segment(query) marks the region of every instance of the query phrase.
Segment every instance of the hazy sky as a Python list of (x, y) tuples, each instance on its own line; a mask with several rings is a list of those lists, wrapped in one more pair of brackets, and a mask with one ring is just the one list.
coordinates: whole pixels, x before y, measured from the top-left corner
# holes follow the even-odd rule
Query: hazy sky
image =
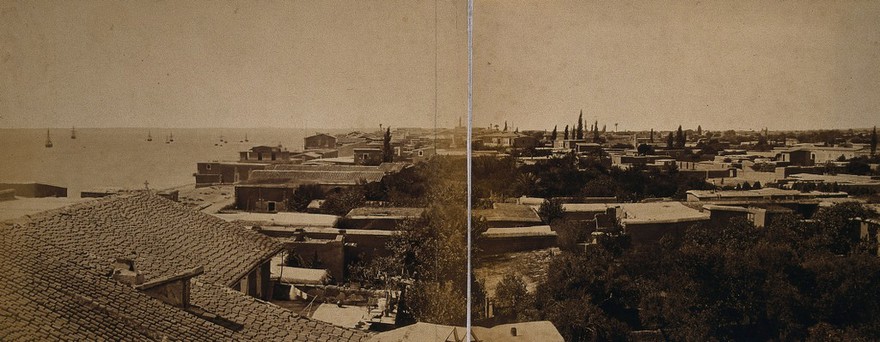
[[(11, 1), (1, 0), (0, 5), (0, 127), (146, 127), (378, 127), (379, 123), (395, 126), (434, 126), (434, 2), (374, 0), (330, 1)], [(439, 125), (450, 126), (466, 115), (467, 47), (467, 7), (464, 1), (439, 0)]]
[(581, 108), (588, 121), (598, 120), (612, 129), (616, 121), (621, 129), (675, 129), (680, 123), (686, 127), (756, 129), (766, 126), (771, 129), (834, 128), (865, 127), (880, 124), (880, 1), (541, 1), (477, 0), (475, 7), (475, 125), (482, 126), (507, 120), (521, 128), (548, 128), (574, 123)]
[[(0, 1), (0, 127), (313, 127), (432, 126), (434, 121), (434, 1), (399, 0), (202, 2), (198, 1)], [(522, 128), (546, 128), (573, 123), (582, 108), (587, 119), (624, 129), (695, 127), (698, 123), (707, 129), (782, 129), (867, 127), (877, 124), (880, 119), (880, 1), (555, 1), (475, 0), (475, 124), (479, 126), (507, 121)], [(452, 126), (466, 113), (466, 0), (439, 0), (439, 125)]]

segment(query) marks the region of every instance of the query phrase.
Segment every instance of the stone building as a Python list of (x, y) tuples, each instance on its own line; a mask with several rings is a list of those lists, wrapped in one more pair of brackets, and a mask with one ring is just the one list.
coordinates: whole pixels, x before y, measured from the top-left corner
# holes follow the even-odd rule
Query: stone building
[(304, 138), (304, 150), (319, 149), (335, 149), (337, 144), (337, 138), (327, 134), (320, 133), (310, 136)]

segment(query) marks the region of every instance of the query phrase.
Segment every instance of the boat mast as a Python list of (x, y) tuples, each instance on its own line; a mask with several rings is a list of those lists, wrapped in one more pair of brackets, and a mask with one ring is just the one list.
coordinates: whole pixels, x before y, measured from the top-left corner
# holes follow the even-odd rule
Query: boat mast
[(47, 131), (47, 139), (45, 145), (46, 148), (50, 148), (53, 147), (53, 144), (51, 140), (50, 134), (50, 130), (48, 128)]

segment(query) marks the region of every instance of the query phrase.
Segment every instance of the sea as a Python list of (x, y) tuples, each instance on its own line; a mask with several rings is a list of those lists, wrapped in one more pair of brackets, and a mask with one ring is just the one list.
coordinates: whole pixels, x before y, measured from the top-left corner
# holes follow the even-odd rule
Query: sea
[[(283, 146), (292, 151), (302, 149), (303, 138), (316, 133), (314, 129), (262, 128), (245, 129), (211, 128), (172, 129), (164, 128), (75, 128), (76, 139), (71, 138), (74, 128), (60, 129), (48, 129), (48, 137), (52, 143), (51, 149), (46, 147), (47, 129), (0, 129), (0, 183), (36, 182), (68, 188), (68, 197), (79, 197), (81, 191), (110, 189), (114, 188), (141, 189), (147, 186), (153, 189), (165, 189), (193, 184), (197, 161), (236, 161), (239, 157), (238, 152), (260, 145)], [(320, 132), (335, 134), (346, 130), (324, 130)]]

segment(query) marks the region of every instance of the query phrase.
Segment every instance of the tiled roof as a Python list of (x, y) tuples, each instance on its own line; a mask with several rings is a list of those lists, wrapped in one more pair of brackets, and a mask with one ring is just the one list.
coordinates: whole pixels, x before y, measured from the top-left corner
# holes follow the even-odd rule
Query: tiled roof
[(243, 295), (239, 292), (229, 288), (213, 284), (195, 283), (191, 299), (194, 304), (210, 312), (238, 323), (244, 324), (244, 328), (238, 332), (237, 339), (255, 341), (365, 341), (370, 335), (363, 331), (335, 326), (331, 324), (304, 317), (276, 305)]
[(103, 269), (87, 265), (93, 262), (87, 254), (69, 251), (39, 240), (32, 232), (8, 225), (1, 225), (0, 232), (3, 236), (0, 243), (0, 283), (0, 340), (120, 340), (159, 340), (164, 337), (174, 340), (196, 340), (200, 339), (229, 340), (233, 338), (233, 332), (207, 322), (112, 280)]
[[(253, 260), (246, 254), (257, 255), (277, 244), (268, 239), (155, 196), (145, 195), (116, 196), (42, 214), (31, 219), (0, 224), (0, 314), (0, 340), (107, 340), (142, 341), (147, 340), (224, 341), (361, 341), (370, 336), (365, 332), (342, 328), (303, 317), (272, 304), (264, 302), (228, 287), (224, 278), (238, 271), (235, 267), (225, 268), (217, 264), (192, 280), (191, 305), (230, 324), (217, 324), (186, 310), (172, 306), (111, 278), (111, 263), (106, 256), (114, 250), (126, 250), (132, 240), (150, 246), (139, 250), (137, 258), (139, 269), (148, 270), (151, 279), (194, 263), (185, 246), (204, 244), (199, 250), (205, 254), (209, 249), (232, 256), (210, 255), (232, 265)], [(166, 256), (165, 265), (147, 252)], [(160, 251), (158, 245), (178, 242)], [(118, 243), (121, 247), (112, 249), (107, 242)], [(162, 236), (162, 232), (169, 234), (177, 240)], [(249, 233), (240, 234), (231, 228)]]
[(68, 251), (81, 251), (101, 260), (106, 260), (108, 265), (117, 257), (129, 257), (133, 255), (139, 270), (146, 272), (146, 281), (157, 277), (173, 275), (192, 268), (202, 266), (206, 272), (201, 278), (206, 281), (232, 285), (248, 272), (258, 263), (269, 258), (283, 247), (274, 240), (235, 224), (185, 207), (179, 204), (155, 195), (137, 193), (104, 198), (37, 215), (21, 223), (22, 228), (35, 239)]

